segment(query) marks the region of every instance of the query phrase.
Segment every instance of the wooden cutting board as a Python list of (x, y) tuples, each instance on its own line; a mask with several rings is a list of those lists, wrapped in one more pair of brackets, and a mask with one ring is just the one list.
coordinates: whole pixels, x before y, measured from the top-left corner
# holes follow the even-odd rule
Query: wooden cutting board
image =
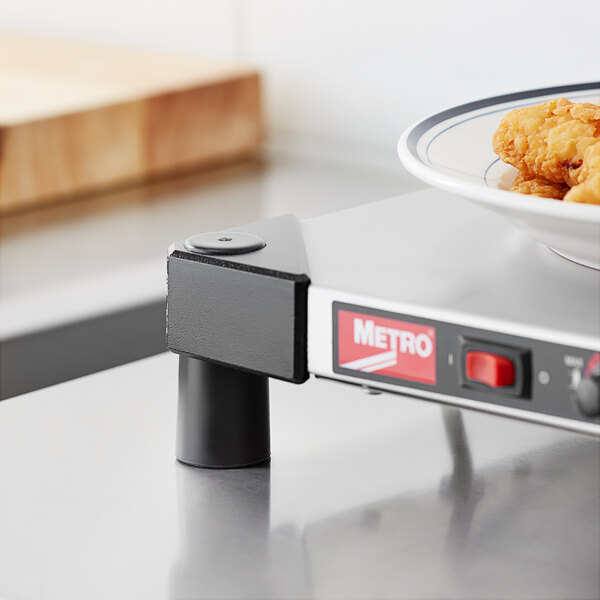
[(259, 75), (255, 71), (225, 62), (177, 56), (77, 42), (0, 33), (0, 213), (52, 203), (65, 198), (135, 181), (141, 181), (238, 158), (256, 151), (263, 135), (261, 116)]

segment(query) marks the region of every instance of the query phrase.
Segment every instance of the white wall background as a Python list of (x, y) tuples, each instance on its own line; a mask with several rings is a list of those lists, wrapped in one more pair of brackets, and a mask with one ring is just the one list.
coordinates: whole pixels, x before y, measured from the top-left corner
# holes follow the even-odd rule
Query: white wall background
[(449, 106), (487, 96), (518, 90), (574, 82), (600, 80), (600, 1), (584, 0), (569, 4), (561, 0), (419, 0), (96, 0), (18, 0), (1, 4), (0, 27), (166, 49), (236, 58), (257, 66), (264, 73), (268, 122), (275, 140), (320, 152), (338, 152), (351, 145), (366, 155), (394, 158), (396, 141), (403, 129), (416, 119)]

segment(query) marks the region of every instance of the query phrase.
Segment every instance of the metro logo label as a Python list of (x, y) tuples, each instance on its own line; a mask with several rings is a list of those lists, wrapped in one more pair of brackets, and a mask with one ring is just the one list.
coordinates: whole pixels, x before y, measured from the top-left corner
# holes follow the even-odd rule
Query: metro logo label
[(436, 330), (433, 326), (407, 322), (392, 318), (387, 318), (340, 309), (337, 313), (337, 364), (340, 368), (429, 384), (436, 384)]

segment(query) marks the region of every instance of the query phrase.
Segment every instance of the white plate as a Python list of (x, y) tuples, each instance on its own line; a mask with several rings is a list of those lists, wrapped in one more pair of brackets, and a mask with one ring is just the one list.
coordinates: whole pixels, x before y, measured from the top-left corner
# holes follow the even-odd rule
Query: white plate
[(398, 144), (398, 153), (403, 164), (410, 172), (427, 183), (477, 202), (505, 216), (530, 236), (568, 259), (600, 270), (600, 206), (566, 202), (526, 195), (509, 191), (516, 169), (502, 162), (492, 150), (492, 136), (503, 116), (512, 109), (535, 104), (562, 96), (574, 101), (600, 103), (600, 82), (527, 91), (481, 100), (446, 110), (416, 123), (403, 134)]

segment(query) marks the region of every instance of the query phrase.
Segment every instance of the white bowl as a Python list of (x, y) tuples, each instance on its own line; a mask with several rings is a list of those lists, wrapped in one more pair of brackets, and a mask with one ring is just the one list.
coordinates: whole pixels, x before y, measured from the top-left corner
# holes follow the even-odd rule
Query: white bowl
[(526, 195), (508, 191), (517, 170), (499, 160), (492, 147), (493, 134), (503, 116), (512, 109), (540, 103), (562, 96), (572, 101), (600, 103), (600, 82), (584, 84), (577, 84), (516, 93), (485, 99), (449, 109), (418, 122), (405, 131), (398, 143), (398, 153), (403, 164), (414, 175), (428, 183), (474, 201), (501, 214), (530, 236), (568, 259), (593, 268), (600, 269), (600, 206), (566, 202)]

